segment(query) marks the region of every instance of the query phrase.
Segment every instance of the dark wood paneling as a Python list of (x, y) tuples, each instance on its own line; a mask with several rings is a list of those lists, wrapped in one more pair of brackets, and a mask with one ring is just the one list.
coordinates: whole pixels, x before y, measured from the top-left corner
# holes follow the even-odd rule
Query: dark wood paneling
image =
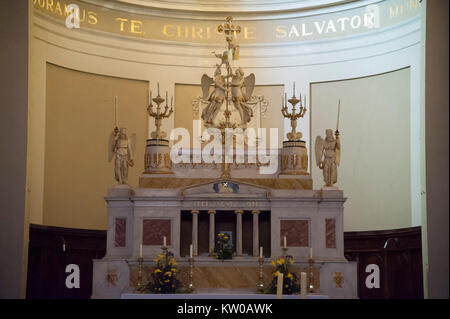
[[(26, 297), (31, 299), (38, 298), (90, 298), (92, 290), (92, 283), (93, 259), (99, 259), (104, 257), (106, 250), (106, 231), (74, 229), (55, 227), (34, 225), (30, 225), (29, 236), (27, 289)], [(68, 264), (75, 264), (79, 266), (80, 270), (80, 288), (76, 288), (68, 289), (65, 284), (66, 274), (65, 269)]]
[[(344, 243), (345, 255), (348, 260), (358, 261), (358, 296), (362, 299), (385, 298), (423, 298), (423, 284), (422, 265), (421, 242), (421, 227), (413, 227), (411, 228), (377, 231), (351, 232), (344, 233)], [(375, 264), (379, 266), (380, 272), (380, 288), (374, 288), (370, 289), (366, 287), (365, 280), (368, 275), (365, 268), (370, 264)]]

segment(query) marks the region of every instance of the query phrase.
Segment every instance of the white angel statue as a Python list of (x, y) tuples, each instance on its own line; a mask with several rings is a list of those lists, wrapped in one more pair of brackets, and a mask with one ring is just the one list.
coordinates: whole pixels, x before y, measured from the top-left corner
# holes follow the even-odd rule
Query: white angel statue
[(116, 181), (120, 184), (127, 184), (128, 178), (128, 166), (134, 167), (134, 153), (136, 142), (136, 134), (132, 134), (130, 139), (126, 133), (126, 128), (120, 128), (116, 127), (110, 135), (109, 144), (109, 162), (115, 157), (115, 177)]
[(326, 136), (324, 140), (320, 135), (316, 137), (315, 145), (315, 149), (316, 163), (319, 168), (323, 170), (323, 176), (326, 187), (330, 187), (337, 182), (337, 167), (340, 163), (340, 154), (341, 146), (338, 129), (334, 132), (336, 137), (333, 136), (333, 129), (326, 129)]
[[(235, 73), (232, 77), (231, 82), (231, 86), (232, 100), (235, 107), (239, 112), (241, 119), (241, 124), (245, 125), (250, 121), (253, 116), (253, 110), (247, 102), (251, 99), (255, 84), (255, 76), (253, 73), (246, 77), (244, 77), (244, 73), (241, 67), (236, 69)], [(243, 92), (243, 87), (245, 89)]]
[[(216, 70), (214, 75), (214, 79), (205, 74), (202, 76), (201, 83), (203, 94), (203, 100), (209, 101), (209, 103), (202, 112), (202, 118), (205, 122), (205, 124), (212, 124), (214, 119), (219, 111), (226, 97), (226, 88), (225, 77), (221, 73), (220, 65), (216, 65)], [(210, 85), (214, 82), (215, 88), (209, 96)]]

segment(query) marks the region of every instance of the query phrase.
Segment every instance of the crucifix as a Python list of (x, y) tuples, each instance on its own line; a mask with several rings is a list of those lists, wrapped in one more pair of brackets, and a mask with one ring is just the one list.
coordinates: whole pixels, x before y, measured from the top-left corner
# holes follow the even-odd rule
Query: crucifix
[(230, 16), (226, 17), (226, 21), (223, 25), (219, 25), (217, 29), (219, 33), (223, 32), (226, 36), (226, 40), (228, 43), (228, 49), (231, 49), (232, 47), (233, 38), (233, 34), (239, 34), (241, 31), (241, 27), (238, 25), (236, 26), (232, 24), (233, 20), (234, 19)]

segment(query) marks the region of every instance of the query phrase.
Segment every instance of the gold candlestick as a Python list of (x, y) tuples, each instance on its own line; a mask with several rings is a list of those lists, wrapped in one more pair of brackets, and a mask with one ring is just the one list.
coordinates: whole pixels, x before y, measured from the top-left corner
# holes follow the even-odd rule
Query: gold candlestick
[[(159, 94), (159, 92), (158, 91), (158, 96), (155, 98), (151, 99), (150, 103), (147, 109), (149, 116), (155, 118), (155, 122), (156, 130), (150, 134), (153, 139), (161, 139), (165, 138), (167, 134), (166, 133), (161, 131), (162, 119), (170, 117), (170, 116), (173, 112), (173, 107), (169, 108), (167, 103), (167, 99), (162, 98)], [(161, 108), (161, 104), (165, 101), (166, 101), (166, 106), (164, 107), (164, 111), (162, 112)], [(152, 101), (157, 104), (156, 105), (156, 111), (153, 111), (153, 106)], [(159, 89), (159, 84), (158, 87)]]
[(259, 257), (258, 259), (259, 269), (259, 280), (258, 289), (263, 289), (264, 285), (264, 281), (263, 270), (264, 259), (263, 257)]
[(314, 286), (314, 271), (313, 267), (314, 263), (314, 259), (310, 258), (309, 261), (309, 273), (308, 278), (309, 276), (309, 282), (308, 289), (309, 293), (313, 293), (317, 292), (314, 290), (316, 290)]
[(142, 275), (143, 261), (144, 261), (143, 257), (139, 257), (138, 260), (138, 279), (136, 291), (141, 291), (143, 288), (144, 287), (142, 281)]
[(193, 280), (193, 276), (194, 268), (193, 270), (194, 264), (194, 258), (190, 257), (189, 260), (189, 282), (188, 287), (193, 290), (194, 288)]
[(287, 247), (283, 247), (281, 248), (283, 252), (282, 254), (282, 257), (285, 257), (288, 249)]
[[(306, 97), (303, 104), (301, 100), (301, 94), (300, 99), (296, 99), (295, 91), (291, 99), (287, 100), (292, 106), (292, 111), (293, 112), (289, 113), (288, 108), (286, 104), (286, 99), (284, 107), (283, 104), (281, 108), (282, 115), (286, 118), (290, 119), (291, 123), (291, 132), (286, 134), (289, 141), (296, 140), (300, 140), (302, 137), (302, 133), (296, 131), (297, 125), (297, 121), (299, 118), (303, 118), (306, 112)], [(299, 113), (296, 112), (296, 106), (299, 102), (300, 107), (299, 109)]]

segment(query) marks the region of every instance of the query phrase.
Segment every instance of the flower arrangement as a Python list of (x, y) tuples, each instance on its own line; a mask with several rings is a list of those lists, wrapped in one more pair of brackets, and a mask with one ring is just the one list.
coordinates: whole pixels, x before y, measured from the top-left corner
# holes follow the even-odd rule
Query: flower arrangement
[(174, 257), (173, 253), (166, 250), (164, 254), (159, 254), (155, 260), (156, 266), (151, 275), (153, 282), (149, 282), (146, 287), (146, 292), (153, 293), (175, 293), (180, 287), (180, 283), (177, 277), (178, 270), (176, 269), (177, 263)]
[(298, 282), (298, 278), (296, 274), (290, 271), (290, 266), (292, 265), (293, 261), (292, 257), (280, 257), (275, 259), (271, 261), (272, 268), (272, 276), (273, 278), (269, 286), (265, 292), (273, 294), (276, 293), (277, 287), (277, 277), (279, 273), (283, 273), (283, 294), (291, 294), (300, 292), (300, 286)]
[(222, 261), (226, 259), (232, 259), (232, 244), (228, 241), (230, 241), (230, 236), (226, 233), (218, 233), (217, 235), (216, 248), (215, 250), (217, 255), (216, 259), (221, 259)]

